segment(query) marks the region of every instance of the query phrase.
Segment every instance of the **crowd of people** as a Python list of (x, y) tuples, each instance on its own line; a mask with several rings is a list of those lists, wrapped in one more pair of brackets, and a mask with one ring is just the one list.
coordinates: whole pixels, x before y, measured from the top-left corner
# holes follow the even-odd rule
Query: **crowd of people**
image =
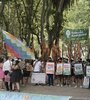
[[(29, 79), (31, 76), (32, 78), (32, 73), (46, 73), (46, 81), (45, 85), (52, 86), (56, 85), (57, 86), (71, 86), (77, 88), (75, 87), (79, 87), (82, 88), (83, 84), (84, 76), (87, 76), (87, 72), (86, 68), (87, 64), (89, 67), (89, 61), (88, 63), (84, 63), (81, 59), (79, 61), (75, 62), (74, 61), (68, 62), (68, 60), (64, 61), (62, 58), (58, 58), (57, 61), (58, 62), (54, 62), (50, 56), (47, 61), (43, 61), (41, 60), (43, 59), (39, 58), (35, 60), (24, 60), (10, 57), (6, 57), (5, 59), (0, 58), (0, 89), (6, 88), (5, 89), (8, 91), (18, 91), (19, 93), (21, 84), (25, 86), (30, 82)], [(61, 63), (63, 65), (60, 65)], [(59, 67), (56, 66), (58, 66), (59, 64)], [(63, 67), (66, 66), (65, 68)], [(77, 68), (78, 66), (78, 70)], [(89, 73), (89, 70), (88, 71)]]
[(0, 88), (3, 89), (5, 85), (6, 90), (9, 91), (15, 91), (15, 90), (19, 92), (20, 90), (20, 84), (22, 84), (26, 85), (28, 82), (28, 78), (30, 77), (30, 73), (32, 70), (32, 66), (29, 62), (25, 61), (24, 60), (22, 64), (21, 62), (23, 61), (20, 59), (15, 59), (17, 58), (13, 59), (10, 57), (6, 57), (5, 62), (4, 59), (1, 58), (0, 61)]

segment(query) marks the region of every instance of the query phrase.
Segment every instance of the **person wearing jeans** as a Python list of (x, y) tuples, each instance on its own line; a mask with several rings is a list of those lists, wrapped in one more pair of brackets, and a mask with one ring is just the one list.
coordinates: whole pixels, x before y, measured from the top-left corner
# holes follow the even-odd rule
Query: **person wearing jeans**
[(48, 81), (49, 87), (50, 85), (53, 86), (53, 74), (47, 74), (48, 76)]
[(53, 81), (55, 69), (55, 64), (52, 60), (52, 59), (49, 58), (46, 64), (46, 72), (47, 76), (48, 80), (47, 78), (48, 84), (50, 87), (52, 85), (53, 87), (54, 83), (54, 79)]

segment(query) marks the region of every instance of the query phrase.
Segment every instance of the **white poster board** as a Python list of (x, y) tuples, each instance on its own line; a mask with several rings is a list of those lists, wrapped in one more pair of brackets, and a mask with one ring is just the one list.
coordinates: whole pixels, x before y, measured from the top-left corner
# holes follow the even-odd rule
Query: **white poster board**
[(86, 76), (90, 77), (90, 66), (86, 66)]
[(85, 76), (83, 82), (83, 88), (89, 88), (89, 78)]
[(79, 75), (83, 74), (83, 72), (82, 63), (78, 63), (74, 65), (75, 75)]
[(63, 75), (71, 75), (71, 64), (69, 63), (64, 63), (63, 66)]
[(57, 63), (56, 70), (56, 75), (62, 75), (63, 71), (63, 64), (61, 63)]
[(54, 74), (55, 69), (55, 65), (54, 62), (47, 62), (46, 65), (46, 74)]
[(46, 82), (46, 74), (44, 73), (32, 73), (31, 79), (31, 83), (40, 83), (45, 84)]

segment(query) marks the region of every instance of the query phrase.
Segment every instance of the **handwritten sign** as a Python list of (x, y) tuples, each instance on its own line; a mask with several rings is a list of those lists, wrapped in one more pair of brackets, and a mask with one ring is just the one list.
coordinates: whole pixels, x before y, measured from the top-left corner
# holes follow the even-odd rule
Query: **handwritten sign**
[(31, 79), (31, 83), (40, 83), (45, 84), (46, 82), (46, 73), (32, 73)]
[(78, 63), (74, 65), (75, 75), (79, 75), (83, 74), (83, 70), (82, 65), (81, 63)]
[(86, 66), (86, 76), (90, 77), (90, 66)]
[(46, 73), (49, 74), (54, 74), (55, 69), (55, 65), (54, 62), (47, 62), (46, 65)]
[(63, 66), (63, 75), (71, 75), (71, 67), (70, 63), (64, 63)]
[(63, 66), (62, 68), (63, 64), (61, 63), (57, 63), (56, 70), (56, 75), (61, 75), (63, 72)]

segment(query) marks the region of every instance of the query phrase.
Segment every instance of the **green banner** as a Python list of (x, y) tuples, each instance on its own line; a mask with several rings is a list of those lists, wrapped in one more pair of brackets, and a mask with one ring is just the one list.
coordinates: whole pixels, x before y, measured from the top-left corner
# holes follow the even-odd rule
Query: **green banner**
[(89, 37), (89, 30), (87, 29), (65, 29), (64, 34), (64, 40), (72, 40), (70, 41), (79, 40), (87, 40)]

